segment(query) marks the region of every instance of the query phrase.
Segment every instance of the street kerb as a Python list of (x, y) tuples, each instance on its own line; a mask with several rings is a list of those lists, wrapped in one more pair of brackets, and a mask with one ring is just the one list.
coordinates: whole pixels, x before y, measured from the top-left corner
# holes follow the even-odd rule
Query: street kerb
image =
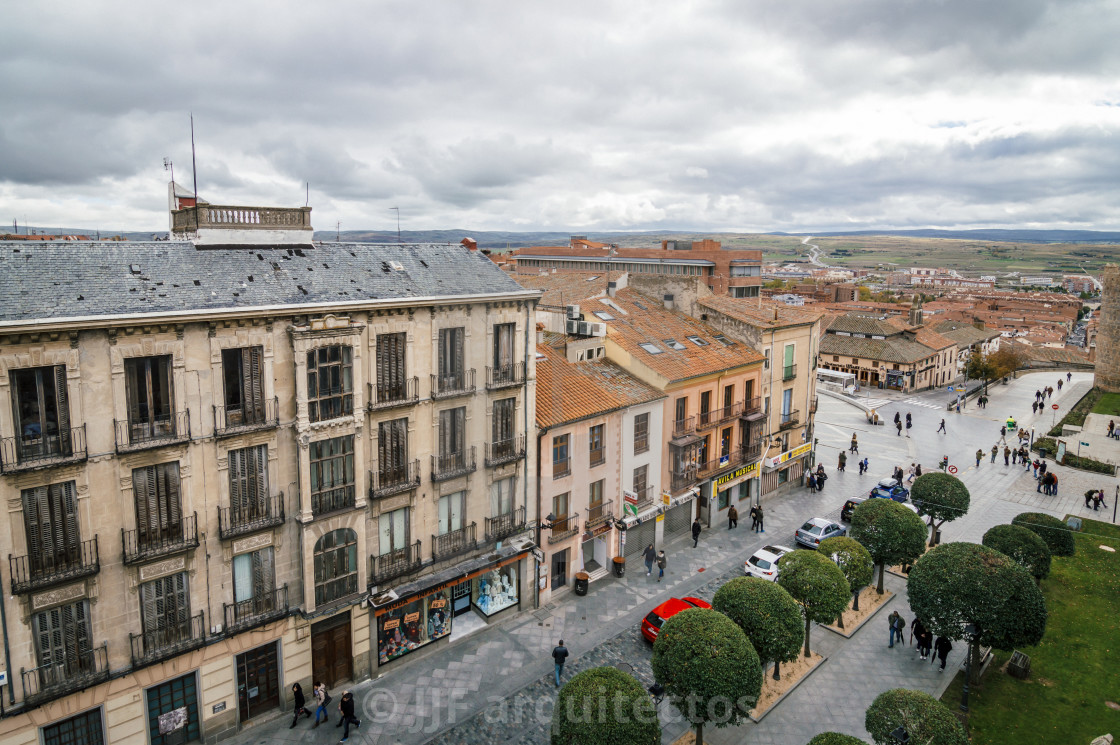
[[(773, 700), (765, 701), (765, 707), (760, 710), (757, 706), (748, 714), (751, 721), (757, 724), (803, 682), (817, 669), (828, 660), (828, 656), (823, 656), (811, 651), (811, 656), (808, 660), (808, 666), (805, 665), (806, 658), (799, 654), (798, 663), (784, 663), (783, 668), (783, 677), (777, 684), (781, 691)], [(763, 692), (760, 696), (759, 705), (764, 703), (763, 695), (769, 687), (775, 684), (768, 669), (763, 671)]]
[[(892, 591), (885, 589), (883, 594), (879, 595), (875, 587), (870, 585), (861, 590), (860, 597), (861, 608), (858, 615), (849, 608), (844, 611), (845, 621), (845, 627), (841, 628), (835, 625), (822, 625), (821, 627), (846, 638), (850, 638), (879, 612), (889, 601), (893, 596)], [(850, 624), (848, 620), (849, 614), (852, 619)]]

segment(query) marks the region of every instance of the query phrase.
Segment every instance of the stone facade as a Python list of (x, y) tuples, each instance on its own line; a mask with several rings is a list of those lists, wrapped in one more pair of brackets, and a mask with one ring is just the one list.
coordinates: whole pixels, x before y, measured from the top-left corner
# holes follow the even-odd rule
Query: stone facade
[(1109, 392), (1120, 392), (1120, 266), (1110, 265), (1103, 270), (1101, 277), (1103, 288), (1099, 325), (1096, 338), (1095, 385)]

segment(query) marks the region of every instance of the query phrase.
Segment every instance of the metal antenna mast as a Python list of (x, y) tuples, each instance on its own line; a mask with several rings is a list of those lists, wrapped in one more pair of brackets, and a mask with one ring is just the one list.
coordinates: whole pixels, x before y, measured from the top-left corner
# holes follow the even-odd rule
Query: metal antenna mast
[(190, 116), (191, 130), (192, 160), (192, 165), (194, 192), (194, 212), (196, 227), (196, 234), (199, 228), (198, 207), (197, 176), (194, 131), (193, 122), (193, 111)]
[(388, 209), (396, 211), (397, 223), (398, 243), (401, 243), (401, 238), (399, 216), (399, 207), (392, 207)]

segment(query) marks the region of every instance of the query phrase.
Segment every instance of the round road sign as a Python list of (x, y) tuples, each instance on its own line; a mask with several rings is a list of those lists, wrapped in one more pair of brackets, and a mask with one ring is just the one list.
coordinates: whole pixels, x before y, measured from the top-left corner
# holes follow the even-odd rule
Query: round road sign
[(955, 465), (952, 465), (948, 466), (948, 473), (953, 474), (957, 473), (958, 469)]
[(1057, 410), (1059, 407), (1059, 405), (1057, 404), (1053, 404), (1052, 407), (1052, 409)]

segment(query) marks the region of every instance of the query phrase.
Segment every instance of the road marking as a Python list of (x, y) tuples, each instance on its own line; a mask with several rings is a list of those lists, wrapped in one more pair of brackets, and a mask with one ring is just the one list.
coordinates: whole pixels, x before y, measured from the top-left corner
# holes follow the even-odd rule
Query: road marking
[(923, 401), (916, 398), (908, 398), (901, 403), (937, 410), (945, 410), (945, 404), (939, 404)]

